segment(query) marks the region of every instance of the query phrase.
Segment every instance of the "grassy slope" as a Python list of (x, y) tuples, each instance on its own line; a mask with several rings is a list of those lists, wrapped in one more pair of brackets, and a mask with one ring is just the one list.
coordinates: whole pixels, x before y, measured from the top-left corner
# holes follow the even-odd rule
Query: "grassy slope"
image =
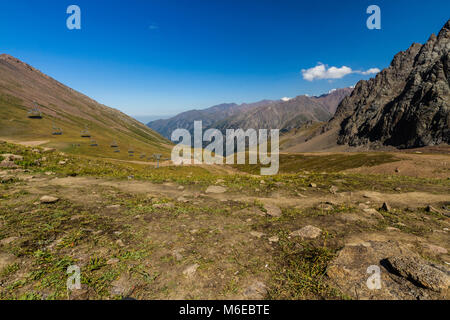
[[(170, 142), (142, 124), (120, 112), (102, 105), (46, 76), (31, 67), (25, 68), (22, 63), (3, 57), (0, 61), (0, 138), (16, 141), (49, 141), (46, 145), (66, 152), (101, 157), (107, 157), (123, 159), (128, 158), (128, 148), (134, 149), (136, 159), (142, 152), (148, 156), (154, 153), (161, 153), (168, 156), (170, 152)], [(27, 113), (33, 101), (37, 101), (43, 113), (43, 119), (28, 119)], [(79, 137), (83, 129), (88, 125), (92, 138), (98, 143), (100, 147), (90, 147), (91, 139)], [(52, 124), (63, 129), (63, 136), (52, 136)], [(113, 139), (120, 145), (121, 153), (114, 153), (110, 146)], [(72, 147), (79, 144), (81, 147)]]

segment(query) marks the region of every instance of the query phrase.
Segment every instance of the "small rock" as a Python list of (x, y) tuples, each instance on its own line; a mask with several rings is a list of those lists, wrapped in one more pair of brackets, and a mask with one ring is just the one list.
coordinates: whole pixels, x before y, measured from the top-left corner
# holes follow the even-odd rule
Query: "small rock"
[(450, 276), (444, 272), (435, 267), (430, 265), (425, 261), (417, 257), (403, 256), (389, 257), (387, 261), (394, 270), (403, 277), (416, 283), (422, 286), (438, 292), (445, 289), (448, 289), (450, 285)]
[(329, 211), (333, 210), (333, 206), (327, 203), (323, 203), (319, 204), (317, 208), (321, 210)]
[(316, 227), (309, 225), (301, 229), (290, 233), (290, 236), (297, 237), (301, 237), (307, 239), (314, 239), (318, 237), (322, 234), (322, 230)]
[(7, 245), (13, 242), (19, 238), (17, 237), (10, 237), (0, 240), (0, 245)]
[(181, 253), (185, 250), (183, 249), (177, 249), (172, 252), (172, 256), (177, 260), (175, 261), (182, 261), (184, 257), (183, 256)]
[(157, 204), (155, 204), (151, 207), (158, 209), (169, 208), (174, 208), (174, 204), (172, 203), (161, 203)]
[(395, 227), (387, 227), (386, 230), (390, 232), (397, 232), (401, 230)]
[(372, 208), (366, 208), (368, 209), (363, 209), (364, 213), (368, 214), (369, 215), (380, 219), (384, 219), (383, 215), (381, 214), (376, 210)]
[(422, 243), (422, 246), (429, 251), (433, 253), (438, 255), (441, 254), (447, 254), (448, 252), (448, 250), (442, 247), (438, 246), (428, 243)]
[(120, 239), (119, 238), (116, 242), (116, 245), (117, 243), (120, 247), (124, 247), (125, 246), (122, 240)]
[(14, 163), (15, 162), (7, 159), (4, 159), (4, 160), (0, 162), (0, 166), (1, 168), (5, 168), (14, 169), (19, 167)]
[(185, 187), (184, 186), (180, 186), (179, 185), (178, 190), (182, 190), (181, 191), (185, 189)]
[(0, 156), (10, 161), (14, 161), (16, 160), (21, 161), (23, 160), (23, 156), (11, 154), (1, 154)]
[(432, 213), (440, 213), (440, 211), (430, 205), (429, 204), (426, 208), (426, 211)]
[(386, 202), (384, 202), (380, 209), (381, 210), (382, 210), (386, 212), (391, 212), (391, 208), (389, 204)]
[(275, 243), (279, 242), (279, 237), (277, 236), (272, 236), (274, 237), (270, 237), (268, 240), (270, 241), (268, 242)]
[(59, 198), (54, 197), (50, 196), (44, 196), (40, 198), (40, 203), (45, 204), (52, 204), (57, 202), (58, 200), (59, 202)]
[(228, 190), (224, 187), (220, 186), (209, 186), (206, 190), (205, 192), (208, 193), (212, 193), (217, 194), (224, 193)]
[(183, 274), (188, 277), (192, 277), (196, 272), (199, 266), (198, 264), (194, 264), (189, 266), (183, 271)]
[(265, 204), (264, 207), (266, 211), (266, 214), (273, 217), (280, 217), (282, 213), (281, 209), (278, 207), (274, 205), (270, 204)]
[(318, 187), (316, 186), (318, 185), (314, 183), (310, 183), (309, 186), (309, 187), (314, 188)]
[(113, 258), (108, 260), (107, 260), (106, 264), (109, 265), (117, 264), (120, 260), (117, 258)]
[(244, 294), (248, 299), (256, 300), (260, 300), (264, 298), (267, 293), (267, 289), (266, 285), (262, 282), (258, 281), (256, 281), (253, 283), (245, 289)]
[(259, 232), (255, 231), (251, 231), (250, 234), (255, 237), (259, 239), (260, 238), (264, 236), (264, 233)]
[(394, 190), (398, 192), (402, 191), (403, 190), (399, 187), (396, 187)]
[(339, 189), (335, 186), (331, 186), (329, 191), (331, 192), (329, 193), (336, 194), (338, 190)]

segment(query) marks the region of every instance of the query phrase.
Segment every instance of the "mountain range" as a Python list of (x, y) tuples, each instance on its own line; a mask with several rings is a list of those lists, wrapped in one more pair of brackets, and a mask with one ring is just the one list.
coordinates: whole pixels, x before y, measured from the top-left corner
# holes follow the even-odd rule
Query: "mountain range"
[(186, 129), (192, 132), (194, 121), (203, 121), (203, 129), (216, 128), (223, 131), (227, 129), (247, 129), (251, 128), (258, 129), (262, 128), (269, 129), (279, 129), (282, 131), (288, 131), (292, 129), (301, 127), (307, 123), (328, 121), (332, 116), (338, 105), (341, 100), (352, 92), (353, 88), (344, 88), (332, 91), (319, 97), (311, 97), (302, 95), (292, 99), (276, 100), (263, 100), (255, 103), (241, 104), (230, 103), (217, 105), (203, 110), (192, 110), (179, 114), (172, 118), (153, 121), (147, 124), (151, 128), (167, 138), (170, 138), (171, 133), (178, 128)]

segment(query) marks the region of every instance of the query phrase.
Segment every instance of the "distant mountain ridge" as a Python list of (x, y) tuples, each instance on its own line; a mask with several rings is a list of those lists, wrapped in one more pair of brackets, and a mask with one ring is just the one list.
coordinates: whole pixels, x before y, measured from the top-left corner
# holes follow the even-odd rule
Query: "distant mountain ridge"
[(218, 105), (202, 110), (190, 110), (179, 114), (169, 119), (161, 119), (149, 122), (147, 126), (161, 134), (163, 136), (169, 139), (173, 131), (179, 128), (186, 129), (193, 133), (194, 121), (202, 121), (204, 129), (212, 126), (216, 123), (238, 114), (241, 112), (245, 112), (255, 108), (273, 103), (271, 100), (263, 100), (258, 102), (247, 104), (245, 103), (240, 105), (233, 103), (226, 103)]
[(180, 114), (169, 119), (152, 121), (147, 125), (168, 139), (174, 130), (179, 128), (186, 129), (192, 132), (194, 121), (199, 120), (203, 120), (203, 129), (212, 128), (216, 128), (222, 131), (229, 129), (247, 129), (251, 128), (258, 129), (278, 129), (285, 131), (300, 127), (307, 123), (329, 121), (341, 100), (352, 92), (353, 88), (336, 89), (336, 90), (318, 97), (311, 97), (303, 95), (289, 100), (263, 100), (255, 103), (243, 104), (239, 105), (234, 103), (217, 105), (207, 109), (201, 110), (191, 110)]

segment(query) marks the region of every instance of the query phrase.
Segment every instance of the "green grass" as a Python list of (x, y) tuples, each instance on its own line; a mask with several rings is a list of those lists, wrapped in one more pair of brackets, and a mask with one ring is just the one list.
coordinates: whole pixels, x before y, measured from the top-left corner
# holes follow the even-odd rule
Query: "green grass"
[[(357, 154), (340, 154), (309, 156), (293, 154), (294, 155), (281, 154), (279, 159), (280, 163), (279, 173), (296, 173), (304, 171), (329, 172), (337, 172), (358, 167), (365, 166), (369, 167), (391, 162), (400, 161), (394, 156), (389, 154), (379, 153), (359, 153)], [(259, 174), (261, 166), (259, 165), (248, 165), (235, 165), (235, 167), (244, 172), (255, 174)]]
[(317, 299), (340, 299), (344, 298), (341, 293), (326, 282), (326, 270), (329, 263), (336, 253), (325, 246), (317, 246), (307, 243), (301, 243), (290, 239), (284, 234), (280, 239), (276, 257), (277, 264), (273, 272), (273, 282), (268, 294), (268, 299), (294, 300)]
[[(42, 119), (28, 119), (28, 109), (25, 105), (25, 101), (5, 93), (0, 93), (0, 137), (17, 141), (49, 141), (43, 146), (52, 147), (62, 151), (73, 154), (104, 158), (112, 158), (126, 160), (130, 159), (127, 148), (132, 147), (136, 154), (133, 160), (138, 160), (141, 153), (151, 156), (155, 153), (161, 153), (167, 158), (170, 154), (169, 141), (142, 125), (138, 126), (110, 112), (101, 109), (94, 113), (97, 121), (87, 120), (80, 115), (70, 114), (53, 105), (40, 106), (52, 110), (55, 115), (44, 114)], [(92, 139), (97, 141), (99, 147), (91, 147), (91, 138), (81, 138), (80, 133), (88, 124)], [(52, 125), (63, 129), (63, 134), (59, 136), (52, 135)], [(121, 153), (114, 153), (110, 145), (114, 139), (121, 149)], [(87, 106), (74, 106), (84, 110)], [(73, 106), (72, 102), (66, 101), (64, 102)]]

